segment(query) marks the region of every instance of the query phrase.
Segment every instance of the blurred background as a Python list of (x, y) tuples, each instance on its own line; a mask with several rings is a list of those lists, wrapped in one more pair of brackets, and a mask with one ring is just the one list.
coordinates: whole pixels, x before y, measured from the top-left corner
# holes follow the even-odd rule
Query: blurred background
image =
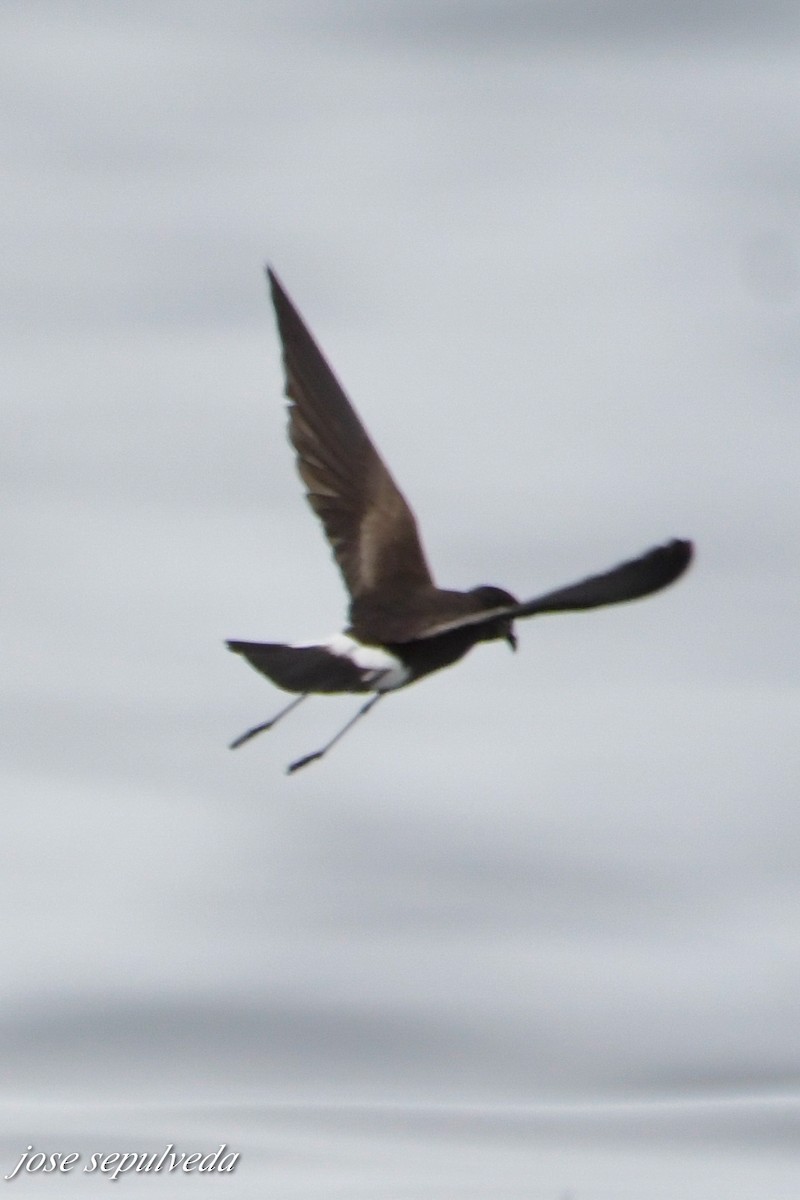
[[(224, 1140), (243, 1157), (225, 1186), (238, 1197), (500, 1197), (775, 1200), (800, 1195), (800, 825), (797, 808), (800, 215), (797, 6), (790, 4), (449, 0), (130, 0), (124, 5), (6, 0), (0, 14), (3, 193), (2, 247), (3, 729), (1, 1174), (25, 1151), (214, 1150)], [(285, 763), (321, 744), (355, 709), (353, 698), (317, 699), (235, 755), (226, 744), (286, 699), (224, 648), (224, 638), (307, 641), (343, 627), (345, 594), (287, 448), (279, 350), (262, 271), (268, 260), (281, 275), (418, 513), (438, 583), (459, 588), (494, 582), (524, 597), (608, 567), (674, 535), (697, 539), (698, 563), (682, 584), (643, 604), (522, 623), (517, 656), (496, 643), (382, 705), (323, 762), (287, 779)], [(15, 1178), (17, 1190), (81, 1191), (91, 1179)], [(171, 1175), (116, 1184), (168, 1192), (201, 1185)]]

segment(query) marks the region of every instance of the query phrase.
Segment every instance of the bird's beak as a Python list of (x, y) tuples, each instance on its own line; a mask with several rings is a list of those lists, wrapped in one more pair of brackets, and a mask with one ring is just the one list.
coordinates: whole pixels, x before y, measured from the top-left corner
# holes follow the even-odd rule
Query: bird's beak
[(506, 640), (513, 652), (517, 650), (517, 638), (514, 633), (510, 631), (506, 636)]

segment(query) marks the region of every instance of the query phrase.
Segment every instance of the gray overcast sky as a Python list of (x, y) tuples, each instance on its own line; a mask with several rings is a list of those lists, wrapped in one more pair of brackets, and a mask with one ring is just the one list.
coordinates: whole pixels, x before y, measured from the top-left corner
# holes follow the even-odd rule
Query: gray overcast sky
[[(495, 1105), (631, 1104), (641, 1124), (602, 1126), (614, 1145), (648, 1145), (666, 1197), (690, 1196), (691, 1172), (681, 1157), (698, 1128), (713, 1142), (695, 1186), (760, 1199), (800, 1167), (786, 1136), (786, 1112), (800, 1099), (800, 825), (797, 805), (800, 222), (798, 16), (794, 3), (278, 2), (5, 2), (0, 17), (3, 204), (2, 504), (4, 567), (2, 959), (5, 985), (2, 1100), (31, 1106), (7, 1135), (3, 1163), (61, 1128), (73, 1104), (182, 1103)], [(345, 596), (317, 524), (305, 505), (285, 437), (279, 351), (261, 269), (267, 260), (280, 272), (418, 513), (438, 582), (458, 588), (491, 581), (524, 596), (581, 577), (675, 535), (697, 539), (698, 564), (680, 586), (640, 605), (522, 624), (516, 657), (498, 643), (384, 704), (323, 763), (287, 780), (285, 762), (318, 745), (354, 710), (353, 699), (316, 700), (234, 756), (226, 741), (280, 706), (283, 697), (223, 648), (224, 637), (306, 640), (342, 627)], [(620, 1196), (642, 1195), (631, 1158), (559, 1160), (541, 1120), (542, 1196), (614, 1179)], [(477, 1168), (443, 1168), (440, 1147), (475, 1150), (468, 1127), (428, 1133), (404, 1186), (468, 1188)], [(356, 1142), (375, 1168), (375, 1197), (405, 1156), (392, 1123)], [(510, 1196), (533, 1195), (523, 1151), (508, 1128), (491, 1149)], [(301, 1135), (226, 1114), (256, 1158)], [(335, 1136), (320, 1116), (302, 1125), (311, 1159)], [(327, 1193), (300, 1165), (280, 1183), (300, 1197)], [(687, 1106), (666, 1133), (641, 1115), (660, 1102)], [(600, 1135), (566, 1123), (587, 1155)], [(153, 1148), (173, 1135), (150, 1114)], [(261, 1162), (258, 1196), (277, 1182)], [(255, 1166), (235, 1177), (245, 1197)]]

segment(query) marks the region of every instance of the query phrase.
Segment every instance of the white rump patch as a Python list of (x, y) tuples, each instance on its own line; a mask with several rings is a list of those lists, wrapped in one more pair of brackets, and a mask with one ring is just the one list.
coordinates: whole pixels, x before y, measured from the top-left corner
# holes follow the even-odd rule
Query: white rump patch
[(375, 691), (384, 692), (402, 687), (411, 677), (411, 672), (397, 657), (381, 647), (365, 645), (345, 633), (339, 633), (321, 642), (312, 644), (317, 645), (335, 655), (347, 659), (355, 665), (361, 673), (363, 682), (373, 687)]

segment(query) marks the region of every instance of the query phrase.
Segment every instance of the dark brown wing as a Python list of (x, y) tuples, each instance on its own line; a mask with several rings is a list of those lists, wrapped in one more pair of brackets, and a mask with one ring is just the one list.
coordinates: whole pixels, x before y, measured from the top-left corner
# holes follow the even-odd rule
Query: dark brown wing
[(461, 627), (478, 625), (501, 618), (514, 619), (544, 613), (582, 610), (625, 602), (646, 596), (667, 586), (679, 578), (689, 566), (693, 556), (693, 544), (689, 541), (677, 539), (653, 549), (604, 573), (589, 577), (577, 583), (522, 603), (471, 614), (461, 618), (433, 625), (418, 637), (431, 638)]
[(289, 436), (296, 452), (298, 468), (312, 509), (319, 516), (351, 597), (409, 591), (432, 586), (432, 578), (421, 546), (414, 515), (370, 440), (353, 407), (275, 274), (267, 269), (282, 347), (289, 409)]

